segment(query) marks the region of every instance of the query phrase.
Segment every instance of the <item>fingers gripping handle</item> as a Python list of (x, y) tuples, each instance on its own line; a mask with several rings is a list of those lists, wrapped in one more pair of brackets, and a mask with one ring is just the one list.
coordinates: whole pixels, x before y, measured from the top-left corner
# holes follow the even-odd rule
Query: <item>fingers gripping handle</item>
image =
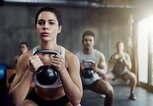
[(30, 60), (30, 64), (31, 62), (34, 68), (36, 72), (40, 66), (44, 65), (40, 59), (38, 55), (35, 54), (46, 54), (55, 55), (59, 55), (60, 54), (59, 51), (53, 50), (37, 50), (33, 55), (35, 56), (33, 56), (28, 60)]
[[(43, 65), (43, 64), (37, 55), (35, 55), (31, 57), (30, 56), (29, 61), (31, 65), (30, 64), (31, 69), (33, 67), (34, 68), (35, 72), (39, 67)], [(32, 69), (32, 70), (33, 70), (33, 69)]]
[(91, 68), (94, 63), (95, 65), (95, 61), (91, 60), (83, 60), (84, 69), (85, 68)]
[[(55, 67), (51, 65), (44, 65), (40, 66), (37, 70), (35, 74), (36, 78), (37, 81), (42, 85), (46, 86), (51, 85), (55, 83), (58, 77), (58, 72), (56, 68), (57, 67)], [(34, 56), (38, 56), (40, 54), (44, 54), (55, 55), (61, 54), (57, 51), (49, 50), (39, 50), (35, 52), (34, 55)], [(37, 53), (38, 55), (36, 55)]]

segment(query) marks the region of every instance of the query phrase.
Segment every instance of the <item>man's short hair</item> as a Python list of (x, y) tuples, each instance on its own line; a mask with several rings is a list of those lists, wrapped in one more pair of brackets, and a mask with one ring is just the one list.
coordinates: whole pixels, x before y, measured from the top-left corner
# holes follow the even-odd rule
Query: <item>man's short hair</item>
[(28, 43), (24, 41), (19, 43), (19, 47), (23, 44), (27, 46), (28, 48)]
[(116, 43), (116, 47), (117, 46), (122, 43), (124, 46), (124, 42), (123, 41), (119, 41)]
[(87, 32), (86, 30), (83, 34), (82, 38), (83, 40), (85, 36), (93, 36), (91, 37), (95, 38), (95, 36), (93, 32), (89, 30)]

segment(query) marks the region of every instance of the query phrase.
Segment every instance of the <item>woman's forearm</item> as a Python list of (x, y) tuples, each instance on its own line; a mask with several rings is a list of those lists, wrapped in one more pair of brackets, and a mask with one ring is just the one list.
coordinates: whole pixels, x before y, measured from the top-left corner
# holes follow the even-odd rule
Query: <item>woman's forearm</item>
[(82, 96), (83, 92), (82, 94), (82, 85), (80, 89), (77, 84), (74, 83), (69, 74), (66, 69), (64, 72), (60, 73), (61, 79), (63, 83), (63, 85), (66, 95), (71, 102), (74, 106), (78, 104), (80, 104)]
[(34, 74), (31, 72), (27, 70), (20, 81), (13, 87), (10, 89), (9, 94), (9, 98), (11, 101), (12, 102), (17, 105), (18, 104), (22, 102), (24, 100), (28, 93), (32, 82), (33, 76)]

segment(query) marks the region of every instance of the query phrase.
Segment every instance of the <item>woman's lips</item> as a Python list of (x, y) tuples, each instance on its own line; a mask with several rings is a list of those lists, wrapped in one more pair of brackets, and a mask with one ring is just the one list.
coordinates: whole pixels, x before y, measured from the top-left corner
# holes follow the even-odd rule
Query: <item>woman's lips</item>
[(43, 32), (42, 31), (41, 36), (45, 37), (49, 36), (49, 33), (45, 32)]

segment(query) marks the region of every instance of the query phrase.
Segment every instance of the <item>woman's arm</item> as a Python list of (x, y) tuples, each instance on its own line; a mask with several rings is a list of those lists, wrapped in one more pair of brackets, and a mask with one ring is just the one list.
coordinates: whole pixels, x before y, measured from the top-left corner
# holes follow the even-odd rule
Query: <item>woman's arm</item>
[(66, 94), (66, 95), (71, 102), (74, 106), (80, 104), (83, 92), (82, 89), (82, 84), (80, 76), (80, 64), (78, 58), (73, 54), (68, 51), (66, 51), (66, 53), (65, 64), (56, 65), (53, 63), (51, 64), (53, 64), (57, 67), (58, 67), (59, 72), (60, 76), (63, 86), (64, 90)]
[(20, 103), (24, 100), (28, 93), (32, 82), (33, 76), (34, 73), (30, 71), (28, 65), (29, 63), (27, 54), (26, 54), (21, 57), (20, 58), (17, 64), (17, 68), (16, 66), (17, 70), (16, 75), (11, 85), (9, 92), (9, 97), (10, 101), (14, 103), (16, 105)]

